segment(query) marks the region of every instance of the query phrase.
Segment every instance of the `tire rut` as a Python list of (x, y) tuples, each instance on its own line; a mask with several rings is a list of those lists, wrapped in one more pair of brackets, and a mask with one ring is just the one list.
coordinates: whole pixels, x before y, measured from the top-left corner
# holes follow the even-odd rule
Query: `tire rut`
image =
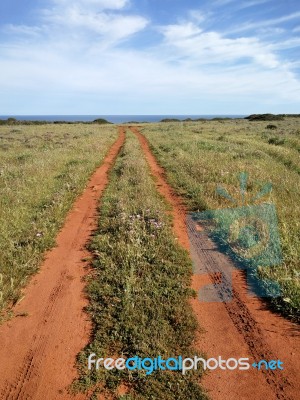
[[(232, 357), (234, 352), (239, 352), (239, 357), (245, 356), (243, 352), (247, 351), (248, 356), (252, 356), (255, 361), (263, 359), (268, 360), (276, 360), (280, 358), (278, 354), (278, 339), (285, 340), (279, 333), (276, 337), (276, 343), (267, 344), (270, 337), (266, 336), (266, 330), (262, 323), (257, 321), (257, 317), (263, 306), (259, 305), (260, 309), (256, 310), (252, 307), (251, 311), (240, 293), (244, 291), (245, 280), (241, 271), (236, 272), (239, 277), (238, 284), (234, 284), (230, 294), (231, 300), (217, 304), (201, 303), (196, 300), (192, 304), (200, 326), (204, 324), (205, 334), (200, 333), (197, 341), (200, 351), (203, 351), (202, 343), (204, 343), (205, 351), (214, 357), (223, 354), (212, 354), (216, 348), (223, 348), (215, 342), (219, 340), (216, 331), (224, 332), (228, 331), (228, 337), (235, 340), (232, 344), (226, 339), (220, 338), (224, 346), (228, 351), (232, 347)], [(232, 287), (231, 277), (234, 266), (228, 258), (217, 250), (204, 232), (197, 232), (189, 217), (182, 198), (178, 196), (167, 182), (165, 171), (158, 163), (150, 148), (147, 140), (141, 133), (137, 127), (132, 126), (128, 128), (137, 136), (157, 185), (158, 190), (172, 207), (174, 232), (180, 244), (193, 255), (193, 260), (197, 259), (197, 265), (193, 281), (193, 289), (198, 290), (205, 281), (213, 286), (219, 297), (226, 296), (226, 290)], [(250, 370), (242, 375), (227, 374), (224, 382), (224, 375), (217, 375), (214, 371), (209, 374), (208, 378), (204, 378), (204, 385), (209, 391), (213, 399), (242, 399), (257, 398), (258, 394), (269, 399), (292, 400), (297, 398), (300, 383), (297, 379), (297, 371), (290, 377), (288, 372), (267, 370), (249, 372)], [(271, 321), (285, 327), (287, 325), (292, 333), (296, 329), (295, 325), (267, 311), (263, 311)], [(290, 340), (295, 342), (295, 348), (299, 350), (299, 342), (296, 335), (291, 335)], [(240, 390), (246, 391), (243, 395)], [(235, 392), (234, 386), (238, 387)], [(240, 383), (241, 378), (244, 382)]]
[(85, 399), (85, 395), (72, 396), (68, 392), (68, 387), (76, 377), (77, 373), (75, 363), (78, 352), (88, 343), (92, 325), (83, 309), (88, 303), (84, 295), (84, 283), (82, 278), (87, 274), (86, 262), (82, 260), (89, 255), (85, 247), (93, 231), (97, 226), (97, 212), (98, 202), (108, 182), (108, 172), (113, 165), (125, 141), (125, 130), (120, 126), (118, 138), (109, 150), (101, 165), (92, 176), (84, 192), (75, 202), (67, 217), (64, 225), (57, 237), (57, 246), (48, 252), (38, 274), (33, 277), (25, 290), (25, 296), (22, 302), (15, 307), (16, 314), (25, 309), (28, 313), (27, 317), (14, 319), (0, 326), (0, 341), (2, 345), (0, 349), (0, 400)]

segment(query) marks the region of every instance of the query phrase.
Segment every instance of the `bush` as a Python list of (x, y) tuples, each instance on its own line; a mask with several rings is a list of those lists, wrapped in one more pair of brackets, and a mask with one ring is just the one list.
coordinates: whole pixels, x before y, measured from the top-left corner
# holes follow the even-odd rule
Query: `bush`
[(282, 115), (277, 115), (271, 114), (267, 113), (269, 114), (253, 114), (247, 117), (244, 118), (247, 119), (250, 121), (271, 121), (278, 120), (276, 121), (284, 120), (284, 116)]
[(93, 121), (94, 124), (109, 124), (112, 123), (104, 119), (100, 118)]
[(285, 140), (278, 137), (271, 137), (270, 139), (269, 137), (268, 143), (270, 144), (279, 145), (283, 145), (285, 141)]
[(272, 124), (268, 124), (270, 125), (267, 125), (266, 129), (270, 129), (273, 130), (277, 129), (277, 126)]
[(7, 123), (10, 124), (14, 124), (18, 121), (14, 118), (11, 118), (11, 117), (7, 119)]
[(159, 122), (166, 122), (164, 123), (175, 122), (182, 122), (181, 120), (174, 118), (165, 118), (167, 119), (163, 119)]

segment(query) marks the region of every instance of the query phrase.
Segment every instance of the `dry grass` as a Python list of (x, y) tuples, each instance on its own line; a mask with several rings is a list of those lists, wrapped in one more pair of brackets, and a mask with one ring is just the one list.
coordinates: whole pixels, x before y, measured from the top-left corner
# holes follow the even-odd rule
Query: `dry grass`
[(276, 206), (279, 219), (279, 228), (284, 259), (282, 265), (278, 267), (263, 268), (262, 274), (279, 282), (283, 293), (282, 297), (272, 302), (276, 309), (293, 318), (299, 319), (300, 299), (300, 283), (299, 279), (300, 265), (300, 118), (289, 118), (285, 120), (274, 122), (275, 128), (270, 129), (268, 122), (250, 122), (246, 120), (192, 122), (179, 123), (155, 124), (144, 126), (143, 131), (150, 143), (162, 166), (166, 169), (168, 180), (177, 191), (186, 198), (190, 210), (200, 210), (232, 207), (231, 203), (217, 194), (216, 189), (218, 185), (222, 186), (235, 198), (240, 200), (238, 174), (243, 171), (249, 172), (249, 178), (247, 203), (251, 204), (251, 198), (260, 190), (262, 183), (271, 182), (273, 186), (272, 195), (263, 200), (273, 202)]
[(25, 126), (0, 126), (0, 283), (0, 312), (8, 306), (17, 302), (20, 296), (20, 289), (25, 285), (29, 276), (36, 272), (46, 250), (53, 246), (55, 237), (64, 220), (67, 213), (76, 197), (83, 189), (89, 176), (101, 162), (110, 146), (116, 138), (116, 131), (115, 127), (86, 125), (53, 125)]

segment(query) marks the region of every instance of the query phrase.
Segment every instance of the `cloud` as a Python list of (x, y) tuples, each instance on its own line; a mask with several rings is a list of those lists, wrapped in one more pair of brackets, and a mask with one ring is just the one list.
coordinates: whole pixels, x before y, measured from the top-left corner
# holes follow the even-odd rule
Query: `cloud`
[(241, 2), (241, 1), (236, 2), (236, 0), (218, 0), (216, 4), (223, 5), (225, 5), (224, 6), (234, 2), (236, 3), (234, 7), (235, 8), (239, 10), (261, 5), (271, 1), (272, 0), (259, 0), (245, 1)]
[(293, 38), (289, 38), (289, 39), (278, 42), (275, 42), (269, 46), (275, 50), (278, 50), (291, 49), (295, 48), (300, 47), (300, 38), (295, 38), (295, 37)]
[(161, 31), (164, 35), (167, 42), (172, 43), (174, 40), (174, 44), (181, 40), (185, 40), (198, 35), (202, 33), (202, 29), (201, 29), (196, 25), (192, 22), (187, 22), (180, 24), (176, 24), (165, 26), (160, 29)]
[(3, 29), (2, 28), (3, 33), (18, 36), (35, 36), (35, 37), (39, 36), (42, 32), (42, 28), (37, 26), (17, 25), (12, 24), (9, 24), (5, 25)]
[(114, 10), (123, 9), (126, 5), (130, 4), (128, 0), (53, 0), (53, 3), (63, 7), (75, 5), (85, 7), (89, 7), (93, 6), (99, 10)]
[[(250, 65), (226, 67), (218, 65), (202, 65), (200, 69), (195, 62), (177, 63), (167, 61), (159, 51), (152, 53), (141, 51), (127, 51), (120, 49), (108, 49), (98, 54), (87, 53), (83, 56), (78, 55), (66, 56), (63, 51), (35, 46), (30, 51), (15, 47), (1, 60), (0, 75), (0, 84), (3, 92), (1, 107), (3, 113), (7, 112), (24, 113), (44, 113), (115, 114), (180, 113), (246, 113), (253, 111), (272, 110), (272, 102), (285, 104), (287, 109), (289, 105), (300, 101), (300, 84), (292, 73), (285, 68), (263, 69), (256, 65)], [(13, 93), (18, 94), (11, 106), (7, 100)], [(258, 108), (248, 109), (251, 105)], [(265, 104), (270, 104), (269, 109)]]
[(277, 58), (270, 50), (267, 45), (265, 45), (256, 38), (243, 37), (234, 39), (223, 37), (220, 33), (211, 31), (209, 32), (203, 32), (199, 27), (189, 22), (176, 25), (171, 25), (161, 28), (165, 41), (165, 45), (178, 51), (178, 56), (185, 56), (197, 61), (199, 64), (220, 64), (227, 63), (231, 64), (251, 59), (264, 67), (273, 68), (279, 65)]
[(130, 4), (127, 0), (77, 0), (73, 1), (67, 0), (52, 0), (47, 8), (40, 10), (40, 20), (38, 25), (34, 26), (7, 24), (2, 27), (1, 31), (12, 40), (18, 41), (23, 43), (27, 41), (29, 47), (33, 38), (34, 37), (48, 47), (57, 47), (57, 44), (73, 47), (72, 42), (76, 41), (77, 46), (90, 47), (102, 45), (102, 47), (107, 47), (117, 45), (143, 29), (148, 25), (149, 21), (144, 17), (130, 13), (123, 13), (123, 9)]
[(101, 12), (97, 13), (87, 10), (82, 9), (75, 5), (73, 5), (65, 9), (63, 13), (53, 10), (45, 12), (45, 21), (59, 27), (66, 32), (76, 31), (77, 35), (80, 31), (85, 32), (91, 32), (104, 37), (107, 43), (117, 42), (128, 37), (145, 28), (148, 22), (145, 18), (139, 16), (129, 15), (118, 15), (111, 13)]
[(230, 33), (236, 33), (250, 30), (254, 31), (259, 28), (265, 28), (267, 27), (281, 24), (285, 22), (300, 18), (300, 12), (296, 12), (291, 14), (276, 18), (267, 20), (263, 20), (258, 22), (249, 22), (244, 24), (240, 24), (238, 27), (231, 30)]
[(51, 28), (55, 36), (61, 31), (63, 35), (75, 33), (77, 38), (90, 32), (100, 36), (94, 39), (99, 41), (102, 36), (102, 43), (107, 46), (116, 43), (125, 39), (145, 28), (149, 22), (144, 17), (136, 15), (127, 15), (113, 12), (116, 10), (122, 10), (125, 6), (129, 4), (127, 0), (78, 0), (72, 1), (68, 0), (58, 1), (55, 0), (54, 4), (58, 3), (54, 7), (43, 10), (43, 18), (44, 24)]
[(232, 9), (239, 10), (262, 5), (271, 1), (273, 0), (252, 0), (248, 1), (230, 0), (216, 0), (211, 4), (216, 7), (221, 6), (221, 7), (226, 6), (230, 6), (231, 8)]
[(127, 0), (57, 0), (41, 13), (38, 26), (7, 25), (6, 30), (10, 39), (2, 35), (0, 43), (0, 84), (3, 95), (0, 100), (2, 113), (51, 113), (56, 114), (141, 113), (247, 113), (250, 106), (262, 108), (251, 108), (252, 112), (269, 111), (278, 104), (300, 104), (300, 83), (292, 69), (296, 64), (287, 63), (278, 50), (298, 45), (298, 41), (292, 38), (271, 43), (263, 41), (257, 37), (246, 37), (230, 38), (224, 33), (213, 30), (206, 31), (203, 27), (209, 15), (199, 12), (190, 11), (188, 20), (160, 27), (160, 35), (154, 45), (135, 47), (129, 39), (149, 25), (148, 35), (152, 34), (151, 29), (155, 29), (146, 18), (133, 12)]
[(284, 34), (286, 31), (286, 29), (277, 27), (268, 27), (264, 28), (260, 28), (259, 30), (259, 34), (262, 35), (266, 36), (271, 35), (271, 36)]
[(210, 13), (204, 13), (196, 9), (192, 10), (190, 10), (188, 14), (191, 20), (199, 24), (205, 21), (210, 17)]

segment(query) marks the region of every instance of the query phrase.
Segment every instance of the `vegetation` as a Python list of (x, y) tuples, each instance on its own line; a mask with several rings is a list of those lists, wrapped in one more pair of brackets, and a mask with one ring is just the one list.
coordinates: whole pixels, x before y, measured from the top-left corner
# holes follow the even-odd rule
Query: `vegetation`
[(284, 138), (276, 137), (271, 137), (268, 139), (268, 143), (271, 144), (278, 145), (276, 146), (283, 145), (285, 141), (285, 139)]
[(164, 123), (175, 122), (181, 122), (181, 121), (180, 119), (172, 118), (164, 118), (166, 119), (162, 119), (160, 122)]
[[(101, 392), (106, 399), (126, 399), (197, 400), (205, 398), (198, 385), (199, 374), (189, 373), (183, 376), (180, 372), (157, 371), (147, 377), (145, 371), (111, 370), (87, 371), (87, 357), (93, 352), (99, 357), (122, 357), (126, 358), (135, 356), (155, 358), (159, 356), (166, 358), (182, 355), (187, 357), (197, 353), (192, 347), (195, 334), (196, 323), (188, 300), (192, 294), (190, 287), (192, 268), (188, 255), (177, 243), (172, 233), (170, 221), (166, 215), (166, 205), (158, 194), (136, 137), (129, 133), (122, 152), (110, 176), (110, 183), (101, 202), (99, 228), (92, 241), (90, 248), (94, 255), (94, 270), (90, 277), (87, 290), (90, 301), (89, 312), (93, 320), (94, 328), (92, 343), (80, 354), (78, 362), (82, 377), (73, 386), (74, 391), (85, 391), (93, 387), (93, 398), (97, 398), (97, 394)], [(127, 394), (121, 397), (119, 389), (121, 385), (127, 389)]]
[(266, 126), (266, 129), (276, 130), (277, 128), (277, 126), (273, 124), (270, 124)]
[(190, 118), (182, 119), (184, 120), (173, 118), (166, 118), (161, 120), (160, 122), (163, 123), (182, 122), (188, 122), (207, 121), (223, 121), (230, 120), (233, 118), (227, 117), (217, 117), (213, 118), (198, 118), (194, 119)]
[(272, 121), (277, 120), (275, 121), (280, 121), (284, 120), (284, 115), (265, 114), (264, 114), (253, 114), (249, 116), (244, 119), (248, 119), (250, 121)]
[(74, 126), (56, 125), (33, 126), (19, 125), (18, 127), (2, 126), (0, 130), (0, 235), (0, 319), (4, 317), (3, 309), (17, 302), (20, 296), (20, 289), (25, 285), (29, 276), (36, 272), (46, 250), (53, 246), (55, 237), (64, 219), (74, 200), (83, 189), (89, 177), (93, 171), (101, 162), (110, 146), (116, 138), (116, 128), (81, 125)]
[(270, 302), (275, 309), (287, 316), (296, 320), (300, 320), (300, 201), (300, 161), (299, 157), (300, 149), (300, 119), (289, 117), (277, 123), (278, 136), (274, 137), (269, 129), (265, 128), (264, 119), (253, 124), (246, 119), (225, 121), (221, 125), (215, 121), (191, 122), (185, 122), (180, 125), (174, 123), (162, 124), (154, 124), (143, 127), (143, 132), (148, 139), (161, 165), (165, 168), (168, 180), (178, 193), (185, 198), (190, 210), (206, 210), (232, 207), (231, 203), (217, 194), (216, 189), (218, 185), (224, 187), (232, 197), (239, 199), (239, 187), (238, 176), (240, 172), (245, 171), (249, 173), (250, 180), (247, 188), (249, 195), (247, 202), (251, 205), (251, 199), (261, 188), (264, 183), (270, 182), (274, 185), (271, 196), (261, 200), (273, 202), (276, 206), (278, 215), (282, 249), (284, 257), (282, 265), (275, 267), (270, 266), (261, 269), (261, 276), (272, 279), (280, 284), (282, 291), (282, 296)]
[(95, 120), (94, 119), (93, 123), (100, 124), (112, 124), (105, 119), (101, 118), (100, 118)]
[(44, 125), (48, 124), (49, 125), (56, 124), (60, 125), (65, 124), (72, 125), (77, 124), (111, 124), (111, 122), (101, 118), (95, 120), (91, 122), (71, 121), (59, 121), (61, 120), (53, 121), (33, 120), (18, 120), (14, 118), (9, 118), (5, 120), (0, 119), (0, 126), (3, 125)]

